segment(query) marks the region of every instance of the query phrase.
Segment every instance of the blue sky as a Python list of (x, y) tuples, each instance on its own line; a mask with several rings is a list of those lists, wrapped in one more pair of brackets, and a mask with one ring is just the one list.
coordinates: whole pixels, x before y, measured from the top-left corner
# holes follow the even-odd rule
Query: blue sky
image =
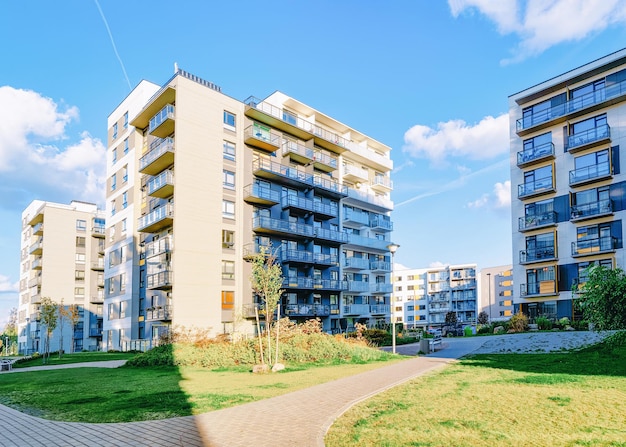
[(142, 78), (161, 84), (171, 76), (175, 62), (184, 69), (221, 86), (223, 92), (242, 101), (249, 96), (265, 97), (278, 89), (391, 146), (394, 163), (394, 241), (401, 245), (395, 260), (404, 266), (418, 268), (439, 264), (477, 262), (480, 268), (511, 263), (511, 238), (508, 115), (508, 96), (626, 46), (626, 0), (398, 0), (384, 3), (370, 0), (298, 0), (209, 2), (205, 1), (37, 0), (26, 2), (3, 2), (0, 35), (0, 209), (0, 330), (10, 309), (18, 304), (20, 212), (34, 199), (68, 203), (73, 199), (104, 203), (106, 117)]

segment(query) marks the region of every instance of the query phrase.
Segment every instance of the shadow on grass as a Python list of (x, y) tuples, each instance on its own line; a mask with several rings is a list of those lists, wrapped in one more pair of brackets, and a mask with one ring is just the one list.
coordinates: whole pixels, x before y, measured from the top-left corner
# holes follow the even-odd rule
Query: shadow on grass
[(461, 360), (464, 365), (476, 366), (553, 375), (535, 379), (524, 379), (527, 380), (536, 380), (546, 384), (576, 380), (563, 376), (590, 375), (619, 376), (626, 377), (626, 344), (619, 346), (609, 346), (606, 342), (577, 351), (560, 353), (512, 354), (478, 354), (467, 357)]

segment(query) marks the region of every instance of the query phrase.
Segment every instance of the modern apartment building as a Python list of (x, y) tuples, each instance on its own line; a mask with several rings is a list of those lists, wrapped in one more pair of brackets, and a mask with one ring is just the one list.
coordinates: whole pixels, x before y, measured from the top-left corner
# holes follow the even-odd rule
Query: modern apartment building
[(508, 320), (513, 314), (513, 300), (514, 288), (511, 264), (503, 266), (491, 267), (481, 269), (480, 274), (479, 299), (479, 311), (488, 313), (489, 321), (499, 321)]
[[(42, 297), (48, 297), (58, 304), (78, 305), (80, 319), (74, 327), (68, 320), (64, 325), (63, 338), (63, 350), (68, 351), (96, 350), (101, 348), (102, 326), (103, 321), (102, 306), (104, 298), (104, 237), (105, 221), (104, 214), (95, 204), (73, 201), (68, 205), (34, 200), (22, 213), (21, 261), (18, 315), (18, 343), (20, 353), (29, 354), (43, 350), (44, 334), (40, 320), (40, 306)], [(49, 348), (54, 351), (59, 350), (60, 326), (52, 335)]]
[(584, 269), (594, 262), (611, 267), (624, 266), (623, 223), (624, 216), (626, 175), (621, 173), (621, 144), (626, 142), (626, 50), (621, 50), (515, 94), (509, 98), (511, 150), (511, 172), (512, 192), (513, 242), (513, 276), (516, 288), (513, 298), (515, 311), (521, 310), (532, 319), (542, 315), (551, 318), (574, 317), (572, 284), (585, 281)]
[(106, 286), (104, 336), (106, 349), (144, 348), (152, 345), (173, 327), (201, 328), (215, 334), (254, 331), (254, 308), (259, 305), (250, 285), (250, 257), (265, 247), (282, 267), (285, 284), (279, 311), (296, 321), (318, 317), (327, 331), (344, 331), (359, 322), (372, 324), (389, 320), (391, 256), (388, 247), (392, 230), (390, 193), (392, 189), (390, 148), (358, 131), (278, 91), (262, 100), (251, 97), (242, 102), (223, 94), (219, 86), (179, 69), (163, 86), (143, 82), (109, 116)]
[(454, 312), (458, 322), (467, 325), (475, 324), (477, 316), (477, 297), (476, 264), (461, 264), (435, 268), (402, 270), (394, 272), (394, 313), (397, 321), (405, 323), (406, 328), (425, 328), (430, 326), (439, 327), (445, 323), (445, 317), (448, 312)]

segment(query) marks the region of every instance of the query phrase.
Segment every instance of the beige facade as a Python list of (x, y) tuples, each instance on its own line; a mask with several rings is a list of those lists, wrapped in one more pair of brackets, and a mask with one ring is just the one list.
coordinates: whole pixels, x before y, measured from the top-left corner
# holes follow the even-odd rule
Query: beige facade
[[(63, 346), (64, 351), (96, 350), (100, 348), (102, 321), (102, 305), (104, 297), (104, 257), (105, 245), (104, 232), (105, 224), (104, 213), (93, 204), (75, 201), (67, 205), (35, 200), (22, 213), (22, 248), (18, 315), (19, 345), (20, 352), (27, 353), (39, 352), (43, 347), (43, 334), (39, 311), (42, 297), (48, 297), (58, 304), (81, 306), (81, 319), (75, 328), (68, 322), (64, 323)], [(50, 350), (59, 350), (60, 328), (53, 333)]]

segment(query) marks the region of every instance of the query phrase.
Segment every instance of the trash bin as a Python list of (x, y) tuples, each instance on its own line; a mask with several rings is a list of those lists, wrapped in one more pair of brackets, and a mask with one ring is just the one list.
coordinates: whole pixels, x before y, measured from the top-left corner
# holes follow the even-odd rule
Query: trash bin
[(422, 338), (419, 343), (419, 351), (423, 352), (425, 354), (429, 354), (430, 352), (430, 340), (425, 338)]

